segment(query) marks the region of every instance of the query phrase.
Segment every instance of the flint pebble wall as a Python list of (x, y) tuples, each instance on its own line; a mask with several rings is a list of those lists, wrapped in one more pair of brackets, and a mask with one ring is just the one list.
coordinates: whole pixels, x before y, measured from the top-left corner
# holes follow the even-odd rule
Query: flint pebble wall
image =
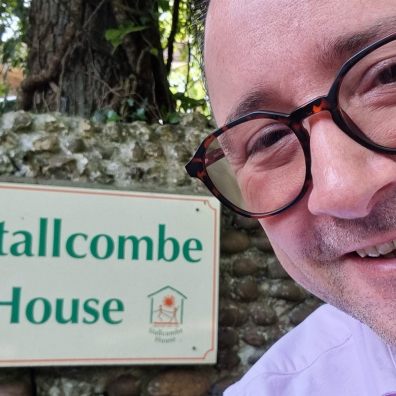
[[(238, 379), (279, 338), (299, 323), (321, 303), (294, 282), (279, 264), (264, 233), (256, 220), (244, 218), (223, 209), (221, 225), (221, 255), (220, 262), (218, 364), (211, 366), (147, 366), (8, 368), (0, 369), (0, 396), (220, 396), (228, 385)], [(184, 166), (201, 140), (210, 130), (206, 117), (194, 113), (186, 115), (178, 125), (148, 125), (143, 122), (124, 124), (111, 123), (99, 125), (83, 119), (51, 114), (36, 115), (20, 111), (4, 114), (0, 120), (0, 181), (25, 182), (57, 185), (62, 184), (132, 190), (195, 194), (207, 193), (203, 187), (185, 173)]]

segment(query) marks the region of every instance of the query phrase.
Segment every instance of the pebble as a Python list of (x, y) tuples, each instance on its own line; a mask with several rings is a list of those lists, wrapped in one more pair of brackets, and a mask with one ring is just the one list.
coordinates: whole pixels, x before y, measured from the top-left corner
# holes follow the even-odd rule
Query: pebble
[(170, 159), (185, 163), (187, 163), (191, 157), (191, 153), (190, 152), (185, 146), (186, 145), (176, 143), (171, 147), (169, 148), (168, 153)]
[(147, 142), (145, 145), (145, 152), (147, 156), (148, 157), (154, 159), (164, 159), (164, 150), (161, 144), (157, 142)]
[(207, 118), (207, 117), (200, 113), (196, 112), (190, 112), (192, 113), (188, 113), (181, 119), (180, 124), (182, 126), (193, 126), (198, 129), (203, 130), (204, 130), (209, 127), (208, 126), (209, 122)]
[(229, 376), (222, 378), (214, 384), (213, 385), (210, 390), (209, 395), (212, 396), (223, 396), (224, 391), (230, 386), (234, 383), (240, 378), (237, 378), (232, 376)]
[(133, 146), (130, 153), (132, 161), (136, 162), (140, 162), (144, 160), (145, 158), (145, 152), (142, 147), (137, 141)]
[(234, 285), (234, 289), (236, 294), (240, 297), (241, 301), (247, 302), (251, 301), (255, 301), (258, 297), (259, 295), (259, 291), (256, 280), (251, 277), (247, 277), (243, 279), (235, 282)]
[(153, 133), (153, 131), (151, 127), (146, 123), (142, 121), (135, 121), (130, 124), (129, 125), (129, 132), (130, 136), (133, 136), (138, 142), (143, 143), (151, 140)]
[(255, 364), (263, 355), (265, 353), (266, 349), (256, 348), (256, 349), (248, 358), (248, 363), (251, 365)]
[(250, 244), (249, 237), (244, 233), (239, 231), (231, 230), (230, 231), (226, 231), (222, 233), (220, 242), (221, 246), (221, 252), (228, 254), (233, 254), (237, 253), (242, 252), (249, 248)]
[(251, 245), (262, 251), (267, 252), (272, 252), (273, 250), (271, 245), (268, 239), (264, 233), (261, 233), (251, 237)]
[(293, 309), (289, 314), (290, 321), (295, 325), (297, 325), (303, 321), (304, 320), (316, 309), (322, 304), (322, 302), (316, 299), (309, 299), (304, 302)]
[(238, 327), (244, 324), (248, 319), (248, 312), (246, 308), (235, 305), (232, 303), (225, 304), (223, 301), (223, 305), (220, 307), (219, 318), (219, 324), (222, 326), (229, 326)]
[(23, 382), (19, 382), (17, 383), (4, 383), (0, 384), (0, 395), (3, 396), (32, 396), (34, 395), (30, 384)]
[(281, 265), (275, 256), (273, 256), (267, 259), (267, 277), (271, 279), (285, 279), (290, 278), (288, 274)]
[(204, 396), (208, 391), (211, 384), (211, 377), (206, 373), (193, 370), (185, 370), (182, 369), (178, 370), (170, 370), (159, 374), (148, 383), (147, 390), (147, 396)]
[(174, 126), (167, 124), (163, 125), (161, 125), (156, 128), (155, 132), (157, 136), (161, 141), (169, 143), (174, 143), (178, 141), (180, 137), (178, 132)]
[(272, 297), (279, 298), (291, 301), (303, 301), (308, 295), (306, 291), (302, 287), (298, 285), (292, 280), (284, 280), (284, 281), (277, 283), (271, 285), (269, 289), (269, 295)]
[[(9, 117), (8, 124), (8, 128), (6, 129), (13, 129), (14, 132), (18, 132), (23, 131), (30, 127), (32, 123), (32, 118), (31, 114), (21, 110), (21, 111), (12, 112), (5, 115), (4, 118)], [(6, 121), (5, 124), (7, 123)]]
[(34, 141), (33, 144), (32, 150), (35, 151), (41, 151), (54, 152), (52, 153), (59, 151), (59, 141), (57, 136), (55, 135), (47, 135), (39, 138)]
[(249, 328), (247, 329), (246, 329), (243, 335), (243, 340), (250, 345), (257, 347), (260, 347), (266, 344), (266, 339), (264, 335), (260, 332), (259, 332), (257, 328)]
[(221, 369), (231, 370), (232, 369), (238, 366), (240, 362), (240, 358), (236, 352), (232, 350), (220, 350), (218, 353), (218, 361), (217, 366)]
[(263, 302), (258, 302), (250, 305), (250, 313), (254, 323), (260, 326), (264, 326), (273, 324), (277, 322), (277, 317), (276, 313), (273, 308), (268, 305), (267, 303)]
[(248, 275), (253, 275), (258, 271), (258, 267), (256, 263), (256, 262), (251, 259), (247, 258), (239, 258), (234, 261), (233, 266), (233, 274), (238, 277), (242, 277)]
[(140, 381), (136, 378), (131, 375), (121, 375), (107, 386), (106, 392), (108, 396), (140, 396)]
[(233, 223), (236, 228), (240, 228), (246, 230), (255, 230), (260, 228), (260, 224), (257, 219), (250, 218), (243, 216), (239, 215), (235, 215), (235, 217)]
[(239, 337), (237, 332), (234, 328), (230, 327), (220, 327), (218, 337), (219, 348), (222, 348), (231, 347), (239, 343)]

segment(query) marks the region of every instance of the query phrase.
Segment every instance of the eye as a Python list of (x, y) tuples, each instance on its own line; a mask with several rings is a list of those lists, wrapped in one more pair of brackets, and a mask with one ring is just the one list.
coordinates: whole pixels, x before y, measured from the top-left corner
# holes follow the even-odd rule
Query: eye
[(374, 90), (376, 90), (389, 87), (396, 83), (396, 59), (389, 59), (381, 62), (373, 66), (362, 76), (358, 79), (359, 85), (357, 91), (359, 93), (368, 93)]
[(267, 149), (276, 144), (281, 140), (287, 136), (293, 133), (288, 127), (282, 126), (282, 129), (274, 129), (267, 131), (266, 130), (258, 132), (250, 141), (247, 148), (247, 153), (248, 157), (256, 155), (263, 152)]
[(377, 76), (378, 85), (384, 85), (394, 83), (396, 82), (396, 63), (389, 65), (384, 69), (379, 72)]

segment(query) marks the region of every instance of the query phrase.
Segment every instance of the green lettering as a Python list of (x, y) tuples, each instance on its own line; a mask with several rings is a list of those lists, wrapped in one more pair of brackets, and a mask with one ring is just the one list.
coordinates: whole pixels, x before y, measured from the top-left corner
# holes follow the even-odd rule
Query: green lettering
[[(28, 321), (33, 324), (42, 324), (48, 321), (51, 315), (52, 307), (51, 309), (51, 304), (47, 299), (40, 297), (31, 300), (27, 305), (25, 314)], [(37, 303), (41, 303), (40, 302), (42, 303), (42, 315), (41, 319), (36, 318), (35, 311), (37, 312)]]
[(60, 257), (60, 253), (61, 233), (61, 226), (62, 220), (60, 219), (54, 219), (53, 236), (53, 243), (52, 256), (55, 257)]
[(32, 235), (28, 231), (24, 231), (22, 230), (20, 231), (16, 231), (11, 235), (16, 236), (20, 235), (24, 238), (21, 241), (13, 243), (10, 248), (10, 251), (11, 255), (16, 256), (20, 256), (24, 255), (29, 256), (33, 256), (32, 247), (32, 239), (33, 241)]
[(86, 257), (86, 253), (78, 254), (75, 252), (74, 247), (74, 243), (76, 238), (78, 237), (82, 237), (85, 241), (88, 239), (88, 235), (83, 233), (76, 233), (71, 235), (67, 238), (66, 245), (66, 250), (69, 256), (71, 257), (80, 259)]
[[(103, 308), (103, 317), (106, 322), (110, 324), (118, 324), (122, 322), (122, 319), (120, 319), (116, 320), (111, 317), (111, 313), (114, 312), (124, 312), (124, 306), (121, 300), (117, 299), (110, 299), (104, 303)], [(113, 308), (112, 305), (116, 305)]]
[(197, 239), (189, 239), (184, 242), (183, 247), (183, 254), (186, 260), (192, 263), (195, 263), (201, 261), (202, 257), (196, 258), (191, 257), (191, 252), (193, 251), (197, 251), (202, 252), (203, 248), (201, 241)]
[(64, 309), (64, 299), (57, 298), (55, 304), (55, 318), (57, 322), (61, 324), (74, 323), (78, 323), (79, 299), (73, 299), (71, 300), (71, 304), (70, 313), (68, 318), (65, 318)]
[(0, 306), (7, 306), (7, 305), (11, 307), (11, 310), (10, 323), (14, 324), (15, 323), (19, 323), (20, 302), (21, 298), (21, 288), (19, 287), (13, 287), (12, 290), (12, 300), (10, 301), (0, 301)]
[[(161, 224), (159, 226), (158, 249), (158, 260), (164, 260), (168, 262), (176, 260), (178, 256), (179, 256), (180, 248), (178, 241), (174, 238), (173, 237), (165, 238), (165, 225)], [(166, 257), (165, 247), (165, 243), (169, 245), (170, 242), (172, 246), (171, 248), (172, 250), (170, 257)]]
[[(113, 254), (114, 250), (114, 242), (112, 238), (108, 235), (104, 234), (99, 234), (92, 238), (90, 245), (90, 249), (92, 256), (93, 256), (98, 259), (106, 259), (110, 257)], [(106, 247), (104, 255), (100, 256), (99, 251), (98, 253), (99, 247), (99, 242), (101, 238), (106, 240)]]
[(39, 223), (39, 241), (38, 256), (41, 257), (45, 257), (46, 255), (46, 245), (47, 235), (48, 219), (44, 218), (40, 218)]
[(86, 318), (84, 317), (82, 321), (86, 324), (93, 324), (97, 322), (99, 318), (99, 314), (98, 309), (94, 306), (98, 306), (99, 302), (99, 300), (94, 298), (90, 298), (85, 301), (83, 305), (83, 309), (85, 313), (91, 317), (91, 319)]
[(139, 259), (139, 252), (140, 242), (142, 241), (146, 242), (146, 260), (153, 260), (153, 242), (151, 238), (147, 236), (143, 236), (143, 237), (139, 239), (133, 235), (129, 236), (118, 236), (118, 259), (125, 259), (125, 247), (126, 241), (130, 241), (132, 250), (131, 253), (131, 259), (135, 260)]
[(9, 232), (5, 228), (5, 222), (1, 222), (0, 225), (0, 256), (5, 256), (8, 254), (4, 252), (4, 235)]

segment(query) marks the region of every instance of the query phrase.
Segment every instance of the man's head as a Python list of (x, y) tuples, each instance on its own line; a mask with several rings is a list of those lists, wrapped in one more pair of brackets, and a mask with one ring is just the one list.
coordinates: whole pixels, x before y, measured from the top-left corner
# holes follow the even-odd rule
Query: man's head
[[(292, 277), (313, 293), (363, 321), (389, 342), (396, 343), (396, 258), (362, 258), (355, 252), (377, 254), (375, 246), (385, 249), (394, 239), (396, 247), (396, 156), (377, 153), (360, 145), (342, 132), (326, 110), (308, 117), (303, 124), (309, 135), (312, 179), (303, 198), (287, 210), (275, 216), (260, 220), (282, 264)], [(396, 12), (393, 0), (329, 0), (253, 0), (246, 2), (235, 0), (211, 0), (206, 18), (204, 50), (205, 75), (213, 112), (218, 125), (224, 125), (245, 98), (255, 91), (255, 109), (289, 113), (318, 96), (326, 96), (339, 68), (349, 57), (365, 46), (396, 31)], [(396, 96), (396, 56), (386, 59), (390, 81), (386, 88)]]

